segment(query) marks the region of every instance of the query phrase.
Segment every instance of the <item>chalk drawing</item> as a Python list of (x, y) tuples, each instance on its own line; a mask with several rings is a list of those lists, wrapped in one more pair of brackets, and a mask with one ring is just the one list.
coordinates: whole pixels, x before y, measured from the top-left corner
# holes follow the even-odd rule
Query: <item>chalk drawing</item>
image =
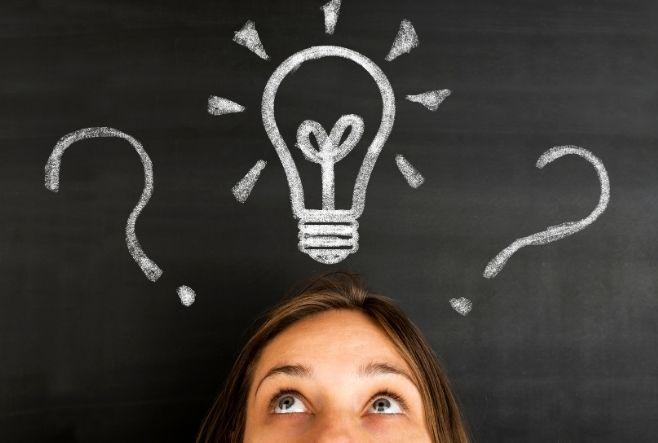
[(232, 188), (232, 192), (236, 200), (241, 203), (245, 203), (253, 189), (267, 163), (263, 160), (258, 160), (255, 164), (236, 185)]
[(245, 107), (228, 99), (215, 96), (210, 96), (208, 100), (208, 113), (217, 116), (233, 113), (239, 113), (244, 111)]
[(248, 20), (245, 24), (239, 31), (235, 31), (233, 41), (245, 47), (260, 57), (265, 60), (269, 60), (269, 57), (264, 48), (261, 42), (258, 32), (255, 27), (255, 23), (251, 20)]
[(340, 10), (341, 4), (341, 0), (332, 0), (327, 3), (320, 8), (324, 11), (325, 29), (326, 34), (333, 34), (339, 17)]
[(59, 179), (61, 159), (66, 149), (73, 143), (79, 140), (102, 137), (116, 137), (124, 139), (130, 143), (139, 155), (144, 168), (144, 189), (138, 202), (130, 214), (126, 226), (126, 241), (129, 252), (149, 280), (154, 282), (161, 276), (162, 271), (155, 262), (148, 258), (142, 249), (135, 233), (135, 225), (139, 215), (148, 202), (153, 192), (153, 176), (152, 163), (148, 155), (140, 143), (131, 136), (116, 129), (105, 127), (92, 127), (78, 130), (67, 134), (58, 141), (45, 166), (45, 187), (54, 193), (59, 191)]
[[(335, 210), (335, 191), (334, 164), (344, 158), (356, 145), (362, 136), (364, 127), (362, 118), (356, 115), (351, 114), (340, 117), (328, 136), (320, 124), (314, 121), (307, 120), (300, 125), (297, 132), (297, 145), (302, 151), (307, 160), (319, 164), (322, 172), (322, 209), (327, 210)], [(312, 147), (309, 137), (312, 132), (318, 142), (319, 152)], [(352, 128), (346, 140), (340, 144), (343, 134), (348, 127)]]
[[(268, 81), (263, 94), (262, 105), (262, 115), (264, 127), (281, 161), (289, 184), (291, 205), (294, 217), (299, 219), (299, 249), (317, 261), (326, 264), (337, 263), (358, 250), (358, 219), (365, 208), (366, 189), (375, 163), (392, 129), (395, 116), (395, 99), (393, 90), (383, 71), (372, 60), (357, 52), (340, 46), (314, 46), (295, 53), (279, 65)], [(321, 164), (323, 177), (323, 209), (309, 209), (305, 208), (303, 187), (298, 171), (291, 154), (277, 126), (274, 114), (274, 102), (278, 89), (284, 78), (305, 62), (326, 57), (339, 57), (353, 61), (369, 73), (378, 87), (382, 98), (382, 117), (378, 131), (368, 148), (356, 179), (352, 197), (352, 207), (348, 209), (333, 209), (333, 164), (349, 152), (358, 141), (363, 131), (363, 122), (360, 117), (350, 114), (341, 117), (328, 136), (318, 123), (310, 121), (303, 122), (298, 130), (298, 145), (308, 160)], [(318, 139), (319, 151), (312, 150), (308, 139), (311, 133)], [(351, 131), (345, 142), (338, 146), (342, 133), (351, 125)]]
[(450, 298), (449, 302), (453, 309), (461, 315), (464, 316), (468, 315), (472, 309), (472, 303), (470, 299), (463, 297), (458, 298)]
[(408, 53), (419, 45), (419, 38), (411, 22), (405, 19), (401, 22), (399, 30), (397, 35), (388, 54), (385, 58), (385, 60), (390, 62), (401, 55)]
[(536, 167), (540, 169), (557, 159), (569, 154), (581, 156), (593, 165), (597, 173), (600, 183), (600, 195), (598, 204), (590, 214), (581, 220), (563, 223), (559, 225), (549, 227), (545, 230), (516, 240), (497, 255), (487, 265), (483, 274), (484, 278), (493, 278), (499, 273), (513, 254), (520, 249), (526, 246), (547, 244), (564, 238), (584, 229), (596, 220), (606, 210), (610, 197), (610, 186), (608, 174), (601, 160), (594, 155), (588, 150), (574, 146), (568, 145), (554, 147), (543, 153), (536, 163)]
[(395, 158), (396, 163), (398, 168), (410, 186), (415, 189), (421, 186), (425, 179), (421, 173), (412, 165), (408, 161), (404, 156), (398, 154)]
[(440, 90), (435, 90), (415, 95), (407, 95), (406, 98), (408, 101), (417, 103), (421, 104), (431, 111), (436, 111), (441, 103), (451, 94), (451, 91), (447, 89)]
[(189, 307), (194, 303), (196, 296), (195, 291), (191, 288), (187, 286), (183, 285), (177, 288), (177, 293), (181, 302), (184, 306)]
[[(134, 260), (148, 279), (153, 282), (157, 281), (163, 272), (158, 265), (146, 256), (136, 236), (135, 225), (138, 217), (150, 199), (154, 188), (154, 181), (152, 163), (148, 155), (139, 141), (124, 132), (108, 127), (92, 127), (77, 130), (66, 135), (59, 140), (50, 155), (45, 166), (45, 187), (56, 194), (59, 190), (61, 161), (64, 153), (73, 143), (86, 139), (105, 137), (114, 137), (121, 138), (129, 142), (138, 154), (142, 163), (144, 171), (144, 188), (137, 204), (130, 214), (125, 229), (126, 243), (129, 251)], [(181, 294), (185, 294), (185, 300), (189, 302), (188, 307), (194, 300), (194, 291), (186, 286), (180, 286), (177, 293), (185, 305)]]

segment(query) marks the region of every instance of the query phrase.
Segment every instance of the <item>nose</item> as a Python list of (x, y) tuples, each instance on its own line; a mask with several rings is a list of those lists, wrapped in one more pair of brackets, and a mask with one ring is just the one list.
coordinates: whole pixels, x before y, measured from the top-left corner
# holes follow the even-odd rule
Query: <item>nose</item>
[(313, 441), (319, 443), (362, 443), (363, 439), (359, 438), (358, 422), (352, 417), (335, 414), (325, 417), (317, 423), (317, 428), (315, 429)]

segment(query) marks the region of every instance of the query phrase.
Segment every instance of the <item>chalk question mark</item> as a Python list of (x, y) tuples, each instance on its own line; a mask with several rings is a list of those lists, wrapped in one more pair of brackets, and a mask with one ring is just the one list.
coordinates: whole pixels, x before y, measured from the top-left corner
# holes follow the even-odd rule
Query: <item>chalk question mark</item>
[[(70, 145), (79, 140), (103, 137), (116, 137), (121, 138), (129, 142), (140, 157), (144, 170), (144, 188), (137, 204), (130, 213), (126, 226), (126, 241), (129, 252), (147, 278), (153, 282), (157, 281), (163, 273), (162, 269), (144, 253), (135, 233), (135, 224), (141, 212), (148, 202), (153, 192), (153, 170), (150, 158), (139, 141), (127, 134), (114, 128), (104, 127), (90, 127), (71, 132), (60, 139), (54, 148), (45, 166), (45, 187), (52, 192), (58, 192), (61, 161), (63, 154)], [(195, 294), (193, 290), (185, 285), (176, 289), (180, 299), (185, 306), (189, 306), (194, 302)]]
[(601, 191), (599, 201), (594, 210), (586, 217), (580, 220), (549, 227), (543, 231), (518, 239), (504, 249), (489, 262), (482, 275), (486, 278), (493, 278), (500, 272), (512, 255), (525, 246), (547, 244), (564, 238), (584, 229), (598, 218), (606, 210), (610, 197), (610, 186), (608, 174), (601, 160), (586, 149), (570, 145), (554, 147), (543, 153), (536, 163), (536, 167), (540, 169), (557, 159), (569, 154), (577, 155), (582, 157), (592, 164), (596, 171), (600, 182)]

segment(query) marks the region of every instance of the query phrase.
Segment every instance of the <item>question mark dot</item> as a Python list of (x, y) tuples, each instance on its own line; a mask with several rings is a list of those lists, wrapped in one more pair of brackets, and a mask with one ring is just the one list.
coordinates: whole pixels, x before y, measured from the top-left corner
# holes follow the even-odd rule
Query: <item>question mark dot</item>
[(187, 286), (184, 285), (177, 288), (177, 293), (179, 297), (182, 304), (187, 307), (191, 306), (194, 303), (196, 294), (194, 290)]

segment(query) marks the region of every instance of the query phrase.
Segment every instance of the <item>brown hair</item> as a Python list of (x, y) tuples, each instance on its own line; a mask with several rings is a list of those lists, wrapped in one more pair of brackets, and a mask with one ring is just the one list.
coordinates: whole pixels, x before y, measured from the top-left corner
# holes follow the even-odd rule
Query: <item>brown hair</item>
[(312, 315), (331, 310), (347, 309), (362, 312), (383, 329), (409, 365), (419, 387), (425, 411), (427, 427), (435, 443), (468, 443), (467, 431), (446, 376), (441, 368), (435, 355), (418, 329), (391, 299), (369, 291), (357, 275), (347, 272), (334, 272), (310, 279), (291, 292), (290, 296), (266, 313), (262, 322), (241, 351), (230, 372), (224, 388), (219, 394), (204, 420), (197, 436), (197, 443), (242, 443), (246, 420), (247, 397), (256, 364), (263, 349), (278, 334), (295, 322)]

